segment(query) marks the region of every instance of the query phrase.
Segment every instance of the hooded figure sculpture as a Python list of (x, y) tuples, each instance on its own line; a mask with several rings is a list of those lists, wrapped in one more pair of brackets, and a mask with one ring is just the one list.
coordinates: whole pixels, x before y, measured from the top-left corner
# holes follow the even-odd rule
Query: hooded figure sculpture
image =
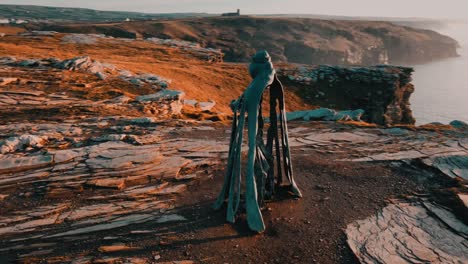
[[(247, 120), (248, 128), (248, 156), (246, 172), (245, 195), (245, 206), (249, 228), (254, 231), (260, 232), (264, 231), (265, 227), (260, 209), (265, 199), (272, 199), (276, 190), (283, 186), (283, 173), (289, 182), (288, 188), (295, 196), (302, 197), (301, 193), (294, 180), (288, 140), (288, 133), (286, 121), (283, 86), (277, 77), (269, 54), (265, 51), (260, 51), (254, 56), (249, 68), (250, 74), (253, 80), (241, 96), (230, 104), (234, 114), (230, 143), (227, 169), (222, 190), (214, 205), (214, 209), (221, 209), (227, 197), (227, 221), (234, 223), (241, 199), (241, 159), (245, 113), (249, 114)], [(263, 134), (264, 121), (262, 115), (262, 97), (264, 90), (270, 87), (270, 125), (267, 135), (267, 144), (264, 143)], [(275, 177), (275, 166), (276, 168), (276, 180)]]

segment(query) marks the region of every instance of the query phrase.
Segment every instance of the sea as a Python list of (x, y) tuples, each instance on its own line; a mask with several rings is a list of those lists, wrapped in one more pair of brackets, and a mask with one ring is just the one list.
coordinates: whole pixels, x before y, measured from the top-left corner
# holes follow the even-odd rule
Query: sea
[(413, 65), (415, 71), (413, 75), (413, 83), (415, 86), (415, 91), (411, 97), (410, 101), (414, 116), (418, 125), (436, 122), (447, 124), (454, 120), (460, 120), (468, 123), (468, 23), (451, 23), (442, 28), (435, 30), (439, 33), (450, 36), (458, 41), (460, 45), (458, 52), (461, 57), (452, 58), (421, 65)]

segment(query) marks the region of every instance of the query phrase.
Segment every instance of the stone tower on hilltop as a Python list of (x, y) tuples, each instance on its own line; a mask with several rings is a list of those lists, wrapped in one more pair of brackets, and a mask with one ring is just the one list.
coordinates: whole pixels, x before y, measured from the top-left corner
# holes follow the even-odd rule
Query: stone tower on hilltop
[(240, 16), (240, 8), (239, 10), (238, 8), (236, 13), (223, 13), (222, 16)]

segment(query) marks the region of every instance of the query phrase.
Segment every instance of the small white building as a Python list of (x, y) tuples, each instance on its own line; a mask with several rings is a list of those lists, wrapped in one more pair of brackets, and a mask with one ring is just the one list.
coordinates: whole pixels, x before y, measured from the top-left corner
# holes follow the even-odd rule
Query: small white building
[(9, 24), (10, 22), (10, 20), (8, 19), (0, 18), (0, 24)]

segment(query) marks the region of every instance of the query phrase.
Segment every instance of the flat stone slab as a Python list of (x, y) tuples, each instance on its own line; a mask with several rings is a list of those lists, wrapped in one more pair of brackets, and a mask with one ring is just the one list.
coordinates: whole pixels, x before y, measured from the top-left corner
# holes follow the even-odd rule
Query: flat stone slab
[(103, 246), (99, 247), (99, 251), (105, 253), (117, 252), (122, 251), (130, 251), (139, 250), (142, 248), (136, 247), (128, 246), (122, 243), (118, 243), (120, 244), (115, 244), (107, 246)]
[(54, 224), (57, 220), (58, 215), (57, 214), (45, 218), (37, 219), (29, 221), (19, 224), (12, 226), (4, 227), (0, 227), (0, 237), (7, 234), (17, 233), (21, 233), (30, 231), (34, 231), (37, 228)]
[(1, 77), (0, 80), (0, 86), (7, 85), (13, 82), (17, 82), (18, 80), (18, 78), (8, 77)]
[(60, 233), (49, 236), (47, 237), (50, 238), (59, 237), (70, 236), (89, 233), (109, 230), (134, 224), (146, 222), (150, 220), (158, 218), (158, 216), (150, 214), (134, 214), (132, 215), (124, 216), (108, 223), (100, 224), (92, 226), (81, 228)]
[(459, 141), (460, 147), (461, 145), (464, 149), (468, 150), (468, 138), (462, 138), (464, 139), (460, 139)]
[(0, 155), (0, 173), (6, 173), (10, 172), (21, 171), (38, 168), (44, 167), (52, 164), (53, 160), (53, 156), (49, 155), (24, 156), (11, 155)]
[(435, 168), (439, 170), (449, 177), (454, 178), (458, 177), (468, 181), (468, 155), (464, 155), (462, 156), (441, 156), (432, 158), (424, 159), (423, 162), (427, 165)]
[(461, 263), (468, 263), (468, 250), (467, 237), (465, 232), (467, 227), (450, 212), (440, 207), (434, 206), (429, 207), (420, 202), (400, 202), (388, 206), (369, 218), (349, 224), (346, 230), (347, 240), (349, 246), (361, 263)]
[(394, 153), (382, 153), (370, 156), (368, 157), (372, 160), (377, 161), (383, 161), (402, 160), (415, 159), (417, 158), (426, 157), (427, 155), (420, 152), (416, 150), (411, 150), (407, 151), (402, 151)]
[(174, 214), (170, 214), (168, 215), (164, 215), (157, 219), (156, 222), (156, 223), (163, 224), (161, 223), (175, 222), (186, 221), (188, 220), (184, 217), (180, 215)]
[(177, 261), (161, 262), (158, 263), (162, 264), (192, 264), (196, 263), (194, 261), (186, 260), (182, 260), (181, 261)]
[(115, 178), (117, 179), (110, 178), (106, 178), (108, 179), (102, 179), (92, 180), (87, 183), (87, 184), (96, 186), (97, 187), (109, 188), (122, 189), (125, 187), (125, 179), (121, 178)]
[(311, 134), (305, 138), (306, 140), (320, 142), (327, 142), (342, 141), (347, 142), (360, 143), (374, 141), (379, 138), (376, 135), (364, 133), (359, 134), (348, 132), (332, 132), (328, 133), (317, 133)]
[(459, 199), (461, 200), (467, 209), (468, 209), (468, 194), (458, 194)]
[(153, 94), (139, 96), (134, 99), (140, 102), (158, 102), (164, 100), (180, 100), (184, 98), (185, 94), (184, 92), (173, 90), (163, 90)]

